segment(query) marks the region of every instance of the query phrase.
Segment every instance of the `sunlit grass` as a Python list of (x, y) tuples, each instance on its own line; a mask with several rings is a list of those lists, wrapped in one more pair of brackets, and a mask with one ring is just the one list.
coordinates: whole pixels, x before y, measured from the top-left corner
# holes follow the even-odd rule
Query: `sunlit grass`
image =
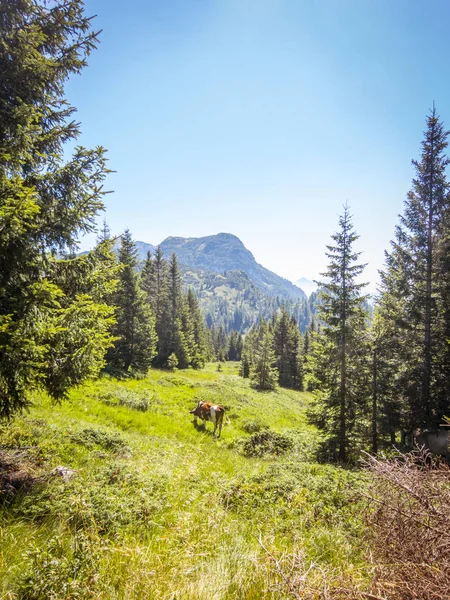
[[(69, 400), (58, 405), (37, 394), (34, 408), (0, 431), (5, 452), (20, 454), (22, 462), (37, 481), (27, 493), (2, 502), (0, 532), (0, 598), (24, 598), (67, 597), (73, 598), (246, 599), (290, 597), (260, 542), (274, 555), (287, 556), (303, 553), (305, 568), (313, 562), (322, 574), (327, 570), (365, 581), (363, 530), (352, 489), (364, 484), (358, 474), (314, 463), (317, 432), (304, 420), (309, 394), (285, 390), (258, 394), (247, 381), (238, 377), (236, 363), (222, 363), (220, 372), (214, 363), (199, 371), (151, 371), (145, 379), (119, 381), (106, 376), (74, 390)], [(280, 455), (244, 456), (241, 441), (250, 438), (252, 427), (266, 427), (291, 439), (290, 452)], [(194, 427), (189, 410), (201, 399), (222, 403), (227, 411), (221, 440), (213, 437), (211, 423), (204, 429)], [(72, 469), (75, 476), (67, 480), (51, 473), (59, 465)], [(145, 412), (132, 407), (149, 407)]]

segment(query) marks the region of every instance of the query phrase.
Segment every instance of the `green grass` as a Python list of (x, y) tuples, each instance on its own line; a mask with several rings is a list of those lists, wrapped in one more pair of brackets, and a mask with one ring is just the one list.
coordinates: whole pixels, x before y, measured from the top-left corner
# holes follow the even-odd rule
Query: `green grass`
[[(319, 595), (325, 578), (329, 588), (365, 584), (370, 575), (365, 565), (366, 547), (357, 490), (365, 484), (361, 474), (313, 462), (318, 434), (304, 419), (310, 395), (288, 390), (260, 393), (251, 388), (248, 381), (237, 377), (237, 364), (227, 363), (219, 373), (214, 363), (201, 371), (150, 371), (146, 379), (120, 381), (105, 376), (73, 391), (70, 400), (56, 406), (44, 396), (35, 396), (35, 406), (26, 414), (0, 429), (0, 458), (16, 466), (28, 487), (16, 496), (0, 495), (0, 597), (9, 599), (68, 598), (138, 598), (204, 600), (289, 598), (289, 592), (274, 568), (274, 556), (286, 565), (296, 562), (296, 575), (308, 574), (305, 580)], [(201, 399), (221, 403), (227, 408), (221, 440), (212, 436), (212, 423), (204, 430), (195, 428), (189, 411)], [(60, 465), (76, 472), (68, 481), (52, 471)], [(254, 437), (268, 431), (268, 436)]]

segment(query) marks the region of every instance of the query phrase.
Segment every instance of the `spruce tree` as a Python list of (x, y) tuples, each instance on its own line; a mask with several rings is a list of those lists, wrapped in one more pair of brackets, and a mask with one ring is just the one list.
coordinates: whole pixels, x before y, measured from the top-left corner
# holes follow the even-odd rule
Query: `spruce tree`
[(386, 330), (396, 332), (393, 342), (401, 358), (391, 376), (395, 379), (399, 403), (404, 414), (403, 428), (438, 426), (448, 405), (450, 381), (448, 339), (449, 328), (448, 293), (449, 205), (450, 187), (445, 175), (449, 160), (445, 153), (448, 135), (434, 108), (427, 118), (427, 127), (422, 144), (422, 153), (419, 161), (412, 161), (416, 172), (411, 189), (406, 198), (404, 212), (400, 219), (390, 253), (386, 253), (386, 266), (382, 276), (382, 294), (380, 300), (380, 316), (385, 322)]
[(113, 331), (118, 339), (109, 354), (109, 361), (112, 366), (125, 371), (134, 370), (145, 372), (149, 367), (155, 355), (156, 349), (156, 341), (155, 320), (150, 307), (145, 301), (145, 297), (139, 284), (139, 275), (137, 271), (137, 252), (129, 231), (127, 229), (122, 236), (119, 254), (119, 261), (122, 267), (119, 277), (119, 284), (114, 299), (116, 310), (117, 323)]
[(294, 317), (290, 317), (284, 305), (279, 316), (275, 314), (274, 329), (274, 349), (276, 357), (276, 366), (279, 371), (278, 382), (281, 387), (297, 389), (301, 389), (302, 385), (302, 378), (299, 359), (299, 354), (300, 334), (298, 330), (297, 323)]
[(156, 316), (157, 308), (157, 291), (156, 280), (155, 265), (153, 260), (150, 251), (147, 254), (141, 273), (140, 282), (141, 287), (144, 292), (146, 300), (151, 307), (154, 314)]
[(157, 347), (157, 355), (155, 359), (155, 364), (159, 366), (165, 366), (170, 355), (173, 352), (169, 338), (169, 333), (170, 311), (168, 281), (169, 276), (167, 263), (159, 246), (158, 246), (155, 253), (154, 262), (154, 283), (155, 287), (154, 292), (147, 290), (147, 294), (151, 296), (149, 299), (152, 303), (155, 316), (157, 337), (158, 338)]
[(276, 359), (273, 347), (273, 334), (266, 322), (262, 319), (258, 328), (257, 336), (255, 340), (254, 353), (250, 374), (250, 378), (253, 382), (256, 388), (260, 390), (273, 390), (276, 386), (278, 378), (278, 371), (275, 366)]
[(193, 328), (188, 315), (187, 303), (182, 292), (182, 281), (177, 259), (175, 253), (173, 253), (168, 267), (167, 288), (167, 307), (161, 307), (162, 315), (164, 319), (159, 335), (159, 349), (160, 355), (158, 359), (164, 367), (167, 363), (168, 359), (170, 355), (175, 354), (180, 368), (186, 368), (190, 365), (191, 359), (191, 351), (193, 344)]
[(318, 284), (320, 292), (319, 318), (323, 325), (321, 333), (315, 335), (310, 368), (313, 376), (315, 389), (315, 401), (310, 414), (311, 420), (328, 435), (328, 456), (344, 463), (348, 460), (350, 451), (355, 444), (359, 426), (366, 413), (368, 392), (368, 357), (366, 317), (363, 307), (366, 297), (360, 294), (365, 284), (355, 282), (363, 271), (365, 265), (356, 263), (360, 254), (351, 249), (358, 237), (354, 231), (348, 206), (345, 204), (343, 213), (339, 220), (339, 231), (331, 237), (335, 244), (327, 246), (329, 263), (326, 273), (321, 274), (327, 281)]
[(187, 298), (187, 306), (190, 319), (192, 323), (193, 335), (193, 346), (191, 350), (191, 366), (194, 368), (202, 368), (206, 362), (207, 356), (207, 341), (205, 324), (199, 308), (197, 299), (191, 289), (189, 288)]
[(54, 256), (73, 256), (79, 236), (95, 230), (95, 219), (102, 207), (102, 183), (107, 173), (105, 151), (101, 146), (91, 150), (77, 146), (69, 157), (64, 144), (73, 142), (80, 134), (79, 126), (73, 119), (74, 109), (65, 98), (64, 87), (70, 75), (80, 73), (87, 63), (87, 57), (97, 44), (97, 34), (92, 28), (92, 20), (84, 14), (82, 0), (72, 0), (62, 3), (50, 3), (43, 0), (5, 0), (0, 3), (0, 257), (0, 417), (9, 417), (26, 405), (33, 390), (42, 386), (55, 398), (63, 398), (71, 386), (96, 373), (103, 364), (104, 355), (111, 342), (109, 331), (112, 310), (85, 284), (83, 294), (66, 295), (58, 278), (62, 271), (69, 280), (68, 270), (77, 270), (80, 264), (69, 257), (63, 267)]

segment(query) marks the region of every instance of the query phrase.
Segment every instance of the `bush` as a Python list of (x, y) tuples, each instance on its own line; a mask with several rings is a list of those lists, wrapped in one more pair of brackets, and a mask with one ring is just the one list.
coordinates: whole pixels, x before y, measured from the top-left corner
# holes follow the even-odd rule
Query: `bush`
[(241, 428), (247, 433), (251, 434), (256, 433), (269, 429), (269, 426), (263, 423), (261, 420), (257, 419), (253, 420), (254, 419), (247, 419), (243, 421)]
[(145, 394), (137, 394), (129, 390), (122, 389), (118, 389), (113, 392), (109, 392), (100, 397), (103, 403), (110, 406), (124, 406), (128, 408), (142, 412), (147, 412), (149, 409), (152, 402), (152, 399)]
[(380, 592), (387, 594), (390, 600), (442, 600), (450, 597), (450, 470), (447, 465), (429, 461), (429, 457), (419, 453), (411, 453), (392, 460), (369, 458), (367, 464), (374, 476), (373, 484), (369, 494), (370, 499), (367, 515), (367, 522), (373, 534), (373, 555), (377, 568), (377, 578)]
[(261, 432), (257, 432), (248, 439), (244, 441), (242, 448), (244, 455), (250, 457), (262, 457), (266, 455), (281, 455), (292, 449), (294, 444), (291, 438), (284, 434), (280, 434), (269, 430), (266, 430)]

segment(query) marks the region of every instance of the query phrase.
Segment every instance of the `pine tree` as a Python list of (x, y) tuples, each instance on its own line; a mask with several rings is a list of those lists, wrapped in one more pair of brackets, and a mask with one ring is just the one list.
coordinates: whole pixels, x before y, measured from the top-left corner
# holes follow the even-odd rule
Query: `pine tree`
[(103, 222), (101, 230), (100, 230), (97, 238), (97, 242), (98, 244), (111, 240), (111, 232), (106, 220), (104, 218)]
[(185, 300), (182, 293), (182, 283), (181, 276), (176, 255), (173, 253), (168, 267), (167, 284), (167, 303), (165, 307), (161, 305), (160, 308), (162, 319), (160, 322), (160, 331), (158, 331), (159, 347), (159, 352), (158, 361), (165, 366), (170, 355), (175, 354), (180, 368), (187, 368), (191, 360), (191, 350), (193, 343), (193, 329), (188, 317), (188, 312)]
[(153, 260), (154, 272), (154, 290), (151, 289), (152, 284), (146, 276), (145, 280), (148, 288), (146, 292), (148, 300), (151, 302), (155, 317), (155, 326), (157, 334), (157, 355), (154, 362), (158, 366), (166, 366), (169, 356), (172, 352), (168, 338), (169, 334), (170, 309), (168, 283), (169, 276), (167, 263), (159, 246), (158, 246), (155, 252), (155, 256)]
[(151, 306), (153, 312), (156, 316), (157, 306), (157, 291), (155, 267), (150, 251), (147, 254), (141, 273), (140, 282), (141, 288), (144, 292), (147, 303)]
[(72, 74), (80, 73), (87, 63), (87, 57), (96, 46), (98, 36), (92, 29), (92, 20), (84, 15), (82, 0), (69, 0), (63, 3), (49, 3), (38, 0), (4, 0), (0, 5), (0, 230), (0, 416), (9, 417), (28, 404), (29, 395), (37, 388), (43, 387), (55, 398), (63, 398), (71, 386), (96, 373), (103, 364), (104, 354), (111, 343), (110, 328), (112, 312), (101, 299), (102, 294), (92, 293), (88, 286), (84, 286), (85, 293), (74, 296), (64, 294), (58, 278), (62, 271), (77, 270), (80, 263), (68, 258), (63, 268), (53, 256), (72, 256), (80, 235), (95, 230), (95, 219), (102, 207), (102, 183), (107, 173), (105, 151), (101, 146), (92, 150), (76, 147), (71, 157), (67, 158), (65, 144), (79, 137), (79, 126), (73, 119), (74, 108), (64, 98), (64, 84)]
[(228, 360), (233, 361), (240, 361), (241, 359), (243, 344), (242, 335), (238, 332), (233, 330), (230, 335), (229, 344), (228, 356)]
[(239, 373), (241, 377), (245, 378), (249, 378), (250, 376), (251, 367), (253, 363), (253, 345), (254, 347), (253, 339), (255, 335), (255, 329), (253, 326), (246, 334), (243, 341), (243, 346), (241, 356), (241, 361), (239, 369)]
[(299, 353), (300, 335), (295, 318), (290, 317), (284, 305), (278, 317), (275, 312), (274, 329), (274, 349), (276, 357), (276, 366), (279, 373), (278, 382), (281, 387), (297, 389), (301, 389), (302, 385), (302, 378), (299, 359)]
[(117, 323), (113, 331), (117, 339), (114, 347), (109, 354), (109, 363), (114, 367), (126, 371), (130, 370), (147, 371), (156, 353), (156, 341), (155, 320), (150, 307), (145, 301), (145, 297), (139, 285), (139, 275), (137, 271), (137, 252), (129, 231), (127, 229), (122, 236), (119, 254), (119, 261), (122, 267), (119, 277), (119, 285), (114, 300), (116, 307), (116, 313)]
[(448, 135), (433, 108), (427, 119), (427, 127), (422, 144), (422, 153), (420, 161), (412, 161), (416, 171), (411, 190), (406, 198), (404, 213), (396, 230), (391, 252), (386, 254), (386, 267), (382, 277), (382, 294), (380, 300), (380, 316), (385, 322), (385, 329), (396, 332), (393, 342), (401, 358), (391, 376), (395, 379), (399, 405), (404, 415), (403, 426), (407, 429), (438, 426), (448, 405), (450, 382), (448, 336), (450, 332), (448, 306), (448, 266), (449, 212), (450, 187), (445, 175), (449, 160), (445, 154)]
[(191, 350), (191, 366), (194, 368), (202, 368), (206, 362), (207, 356), (207, 340), (204, 320), (201, 315), (197, 300), (192, 290), (189, 288), (187, 298), (187, 304), (189, 313), (193, 328), (193, 346)]
[(271, 390), (275, 389), (278, 378), (278, 371), (274, 365), (276, 360), (275, 353), (273, 349), (273, 334), (266, 322), (262, 320), (259, 325), (254, 352), (254, 355), (250, 372), (250, 377), (257, 389), (262, 390)]
[(319, 318), (324, 325), (320, 334), (316, 334), (313, 345), (313, 351), (311, 368), (315, 386), (315, 403), (310, 415), (311, 420), (328, 435), (328, 455), (344, 463), (348, 460), (350, 451), (355, 442), (358, 426), (365, 414), (368, 394), (368, 355), (366, 325), (366, 315), (362, 307), (367, 297), (361, 296), (361, 290), (365, 284), (359, 284), (355, 281), (361, 274), (365, 265), (355, 263), (360, 255), (352, 250), (353, 243), (359, 238), (353, 230), (349, 208), (345, 205), (343, 214), (339, 220), (340, 230), (332, 236), (335, 245), (327, 245), (329, 264), (326, 272), (322, 274), (326, 279), (326, 283), (319, 283), (320, 295)]

